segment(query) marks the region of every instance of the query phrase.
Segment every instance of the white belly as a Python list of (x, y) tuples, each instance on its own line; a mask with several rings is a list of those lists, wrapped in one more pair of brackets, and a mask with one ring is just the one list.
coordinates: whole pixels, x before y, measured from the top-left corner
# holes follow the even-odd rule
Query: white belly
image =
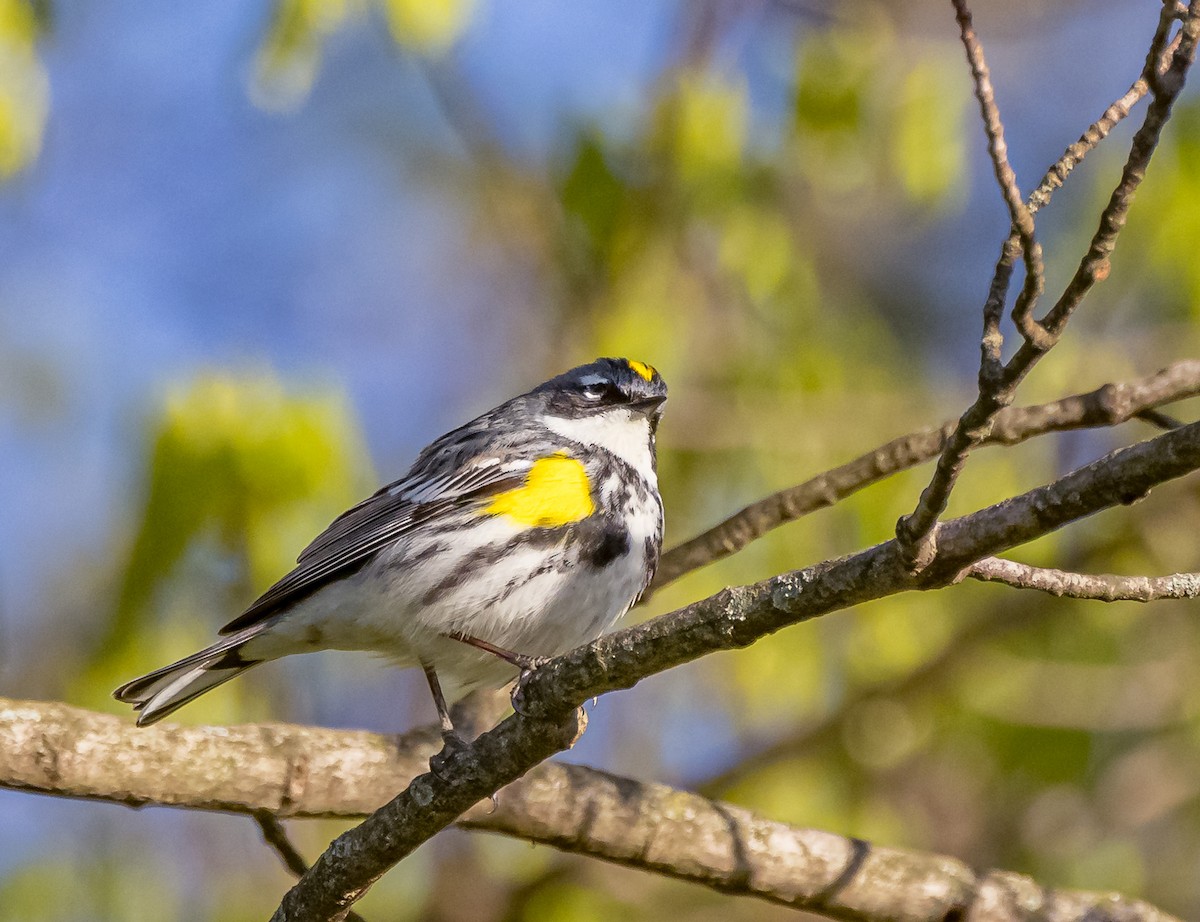
[[(500, 517), (473, 525), (472, 544), (448, 542), (445, 549), (416, 567), (406, 564), (412, 549), (401, 544), (386, 551), (363, 570), (328, 585), (293, 607), (273, 628), (254, 641), (253, 655), (268, 657), (325, 649), (376, 651), (403, 666), (433, 665), (451, 699), (476, 687), (497, 687), (516, 677), (516, 670), (499, 658), (444, 635), (457, 631), (523, 655), (554, 656), (595, 639), (624, 615), (645, 586), (648, 570), (647, 551), (656, 547), (661, 533), (661, 510), (655, 500), (634, 508), (622, 522), (629, 533), (628, 550), (600, 568), (581, 558), (577, 543), (513, 544), (526, 530)], [(472, 564), (469, 556), (483, 545), (505, 549), (493, 560)]]

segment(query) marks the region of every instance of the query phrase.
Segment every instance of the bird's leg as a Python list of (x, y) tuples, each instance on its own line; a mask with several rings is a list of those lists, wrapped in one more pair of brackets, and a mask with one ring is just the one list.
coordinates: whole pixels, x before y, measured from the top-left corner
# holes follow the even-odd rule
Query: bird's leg
[(550, 657), (530, 656), (513, 652), (462, 632), (452, 632), (444, 636), (467, 644), (494, 655), (520, 670), (520, 674), (510, 696), (512, 706), (516, 712), (525, 716), (532, 716), (525, 710), (522, 694), (523, 685), (530, 674), (541, 666), (550, 661)]
[(546, 657), (530, 656), (514, 652), (462, 632), (454, 631), (443, 636), (467, 644), (495, 656), (526, 673), (532, 671), (550, 660)]
[(458, 733), (454, 727), (447, 704), (436, 673), (432, 665), (422, 664), (425, 675), (430, 689), (439, 718), (441, 733), (444, 745), (449, 750), (458, 750), (463, 748), (468, 744)]

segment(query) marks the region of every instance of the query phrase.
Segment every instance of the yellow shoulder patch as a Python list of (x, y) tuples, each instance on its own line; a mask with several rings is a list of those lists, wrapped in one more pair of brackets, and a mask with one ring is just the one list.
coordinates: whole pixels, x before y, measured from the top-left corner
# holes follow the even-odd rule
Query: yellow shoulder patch
[(583, 463), (562, 453), (558, 453), (538, 460), (533, 464), (523, 485), (496, 495), (484, 512), (488, 514), (506, 516), (518, 523), (530, 527), (548, 527), (561, 526), (584, 519), (594, 511), (595, 505), (592, 499), (588, 474)]
[(627, 363), (632, 370), (648, 382), (652, 380), (656, 372), (655, 368), (643, 362), (627, 359)]

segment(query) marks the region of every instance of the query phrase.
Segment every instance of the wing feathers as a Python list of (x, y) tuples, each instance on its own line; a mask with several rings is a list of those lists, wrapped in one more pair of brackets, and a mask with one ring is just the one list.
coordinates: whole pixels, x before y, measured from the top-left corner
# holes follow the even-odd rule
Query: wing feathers
[(532, 465), (532, 460), (512, 459), (502, 463), (492, 456), (439, 475), (427, 476), (416, 468), (409, 476), (386, 487), (341, 515), (300, 554), (297, 567), (276, 583), (242, 614), (221, 629), (222, 635), (243, 629), (268, 617), (285, 606), (314, 591), (335, 576), (360, 566), (381, 549), (420, 525), (432, 522), (467, 505), (479, 502), (496, 493), (520, 485)]

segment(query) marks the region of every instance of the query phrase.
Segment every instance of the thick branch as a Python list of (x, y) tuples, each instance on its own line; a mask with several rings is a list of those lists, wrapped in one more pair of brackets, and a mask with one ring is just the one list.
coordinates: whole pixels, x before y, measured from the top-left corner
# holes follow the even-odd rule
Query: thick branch
[(968, 570), (966, 575), (977, 580), (1003, 583), (1016, 588), (1032, 589), (1048, 593), (1056, 596), (1109, 602), (1120, 601), (1150, 602), (1165, 599), (1187, 599), (1200, 597), (1200, 573), (1178, 573), (1160, 577), (1126, 576), (1107, 574), (1086, 574), (1032, 566), (1014, 561), (992, 557), (975, 562)]
[[(480, 802), (461, 819), (463, 825), (526, 839), (839, 919), (922, 922), (952, 918), (997, 922), (1031, 918), (1014, 910), (1015, 905), (1066, 922), (1097, 917), (1146, 922), (1178, 922), (1154, 907), (1118, 895), (1052, 890), (1020, 875), (993, 872), (983, 877), (951, 857), (880, 847), (828, 833), (774, 823), (747, 810), (657, 784), (646, 784), (580, 766), (546, 762), (500, 793), (496, 807)], [(420, 772), (437, 747), (438, 734), (431, 728), (396, 737), (281, 725), (204, 728), (165, 726), (136, 729), (123, 719), (58, 704), (0, 700), (0, 786), (130, 804), (159, 803), (192, 808), (230, 810), (254, 815), (359, 816), (372, 810)]]
[(1200, 468), (1200, 426), (1198, 422), (1117, 452), (1045, 486), (973, 514), (942, 524), (938, 560), (921, 574), (911, 572), (896, 539), (841, 559), (732, 589), (555, 658), (526, 677), (518, 694), (519, 711), (448, 759), (440, 771), (417, 777), (409, 788), (361, 825), (340, 836), (286, 897), (274, 919), (336, 919), (378, 876), (479, 800), (515, 779), (547, 756), (569, 744), (578, 730), (573, 714), (588, 698), (631, 686), (647, 676), (716, 651), (743, 647), (781, 628), (846, 607), (908, 590), (933, 588), (955, 582), (970, 564), (1111, 506), (1136, 501), (1156, 485)]
[[(755, 502), (711, 529), (665, 553), (652, 586), (656, 590), (697, 569), (736, 553), (774, 528), (831, 505), (876, 482), (939, 456), (957, 423), (951, 419), (936, 429), (927, 429), (905, 435), (807, 481)], [(1200, 394), (1200, 360), (1181, 361), (1149, 376), (1129, 382), (1105, 385), (1094, 391), (1035, 406), (1002, 409), (983, 445), (1014, 445), (1045, 433), (1114, 425), (1145, 414), (1150, 409)]]

